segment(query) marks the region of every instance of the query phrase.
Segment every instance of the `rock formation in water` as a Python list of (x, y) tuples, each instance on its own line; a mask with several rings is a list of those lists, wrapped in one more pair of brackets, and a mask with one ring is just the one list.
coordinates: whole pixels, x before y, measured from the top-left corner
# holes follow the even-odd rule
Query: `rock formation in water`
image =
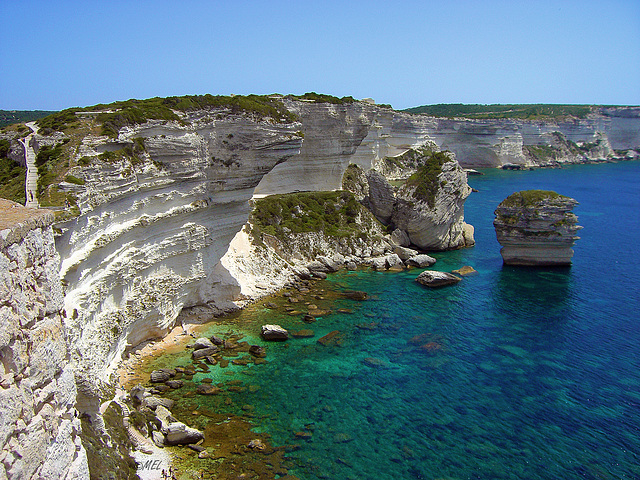
[(444, 250), (474, 245), (473, 227), (464, 222), (464, 202), (471, 192), (471, 188), (467, 185), (467, 175), (451, 155), (438, 152), (427, 155), (424, 162), (399, 190), (396, 195), (397, 199), (391, 220), (393, 226), (407, 233), (412, 244), (424, 250)]
[(570, 265), (573, 254), (572, 246), (579, 237), (575, 235), (578, 229), (577, 218), (571, 211), (578, 202), (574, 199), (549, 191), (530, 190), (513, 193), (496, 208), (494, 224), (498, 242), (502, 245), (501, 254), (506, 265), (562, 266)]
[(421, 148), (417, 150), (411, 149), (404, 154), (392, 159), (385, 159), (387, 164), (393, 164), (395, 174), (401, 171), (405, 178), (400, 186), (394, 187), (381, 173), (374, 169), (370, 170), (364, 175), (358, 172), (360, 168), (352, 164), (348, 169), (343, 180), (343, 187), (357, 195), (361, 191), (367, 191), (361, 202), (367, 206), (380, 222), (393, 229), (392, 241), (398, 245), (405, 246), (413, 245), (424, 250), (444, 250), (474, 245), (473, 227), (464, 222), (464, 202), (471, 192), (466, 175), (451, 153), (434, 152), (429, 149)]

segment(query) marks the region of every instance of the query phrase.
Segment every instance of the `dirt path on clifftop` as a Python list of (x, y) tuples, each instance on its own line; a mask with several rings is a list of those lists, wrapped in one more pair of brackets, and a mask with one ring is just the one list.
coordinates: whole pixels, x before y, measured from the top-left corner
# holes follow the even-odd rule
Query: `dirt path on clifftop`
[(26, 123), (26, 125), (33, 131), (23, 139), (18, 140), (23, 144), (25, 155), (25, 163), (27, 170), (25, 181), (25, 189), (26, 199), (25, 206), (29, 208), (38, 208), (39, 204), (37, 198), (37, 191), (38, 173), (36, 163), (36, 154), (30, 144), (33, 135), (37, 133), (39, 129), (35, 121)]

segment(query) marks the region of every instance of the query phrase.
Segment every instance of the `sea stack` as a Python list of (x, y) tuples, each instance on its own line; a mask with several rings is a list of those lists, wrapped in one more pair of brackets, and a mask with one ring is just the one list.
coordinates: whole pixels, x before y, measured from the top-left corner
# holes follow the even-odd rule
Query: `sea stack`
[(494, 225), (498, 242), (502, 245), (501, 254), (505, 265), (548, 266), (569, 266), (574, 252), (572, 247), (578, 238), (575, 234), (581, 227), (577, 225), (577, 216), (571, 211), (578, 203), (575, 199), (561, 195), (552, 191), (528, 190), (514, 193), (501, 202), (495, 212)]

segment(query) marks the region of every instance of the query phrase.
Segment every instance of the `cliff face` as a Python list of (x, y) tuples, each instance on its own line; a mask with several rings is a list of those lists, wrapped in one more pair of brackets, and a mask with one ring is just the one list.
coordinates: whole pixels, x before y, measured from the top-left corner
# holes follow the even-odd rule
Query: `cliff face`
[[(86, 377), (106, 381), (126, 347), (163, 334), (171, 327), (182, 308), (214, 301), (216, 308), (226, 308), (239, 288), (223, 269), (215, 268), (234, 236), (246, 222), (253, 189), (267, 171), (300, 151), (301, 138), (293, 133), (300, 128), (296, 123), (281, 124), (244, 115), (216, 115), (210, 112), (196, 112), (178, 122), (152, 122), (122, 129), (117, 139), (87, 136), (78, 149), (88, 165), (76, 170), (86, 183), (76, 191), (81, 216), (62, 227), (56, 244), (62, 258), (61, 275), (66, 287), (65, 306), (79, 354), (78, 362)], [(135, 151), (136, 144), (145, 147), (133, 160), (120, 155), (122, 151)], [(100, 396), (100, 381), (91, 380), (86, 386)]]
[[(473, 120), (467, 119), (437, 119), (430, 131), (429, 136), (441, 149), (453, 151), (461, 165), (467, 167), (495, 167), (510, 163), (518, 165), (535, 166), (545, 166), (566, 163), (581, 163), (589, 161), (605, 160), (615, 155), (614, 150), (640, 150), (640, 108), (628, 107), (619, 108), (602, 108), (582, 119), (571, 119), (556, 121), (547, 121), (504, 119)], [(536, 150), (536, 147), (553, 147), (544, 151)], [(427, 116), (423, 122), (428, 123)]]
[(76, 382), (71, 360), (71, 346), (68, 321), (63, 314), (63, 290), (58, 276), (59, 256), (55, 249), (52, 227), (53, 216), (49, 211), (28, 209), (9, 201), (0, 199), (0, 357), (2, 364), (0, 374), (0, 444), (2, 459), (0, 466), (0, 478), (30, 479), (89, 478), (87, 457), (79, 436), (81, 425), (75, 408), (76, 398)]
[[(434, 149), (452, 151), (462, 167), (498, 167), (508, 164), (527, 166), (552, 166), (567, 163), (580, 163), (605, 160), (613, 158), (640, 158), (640, 107), (600, 108), (583, 119), (574, 118), (558, 121), (546, 121), (507, 119), (490, 119), (484, 120), (439, 118), (405, 113), (360, 102), (340, 105), (319, 104), (289, 101), (286, 106), (299, 115), (303, 124), (304, 142), (300, 156), (278, 167), (264, 177), (255, 192), (261, 195), (309, 190), (324, 190), (338, 188), (342, 174), (350, 162), (366, 170), (373, 168), (385, 174), (388, 178), (405, 177), (407, 172), (397, 171), (385, 158), (399, 156), (409, 149), (427, 145)], [(622, 157), (616, 151), (625, 151)]]
[(502, 245), (501, 254), (506, 265), (555, 266), (563, 266), (570, 265), (573, 254), (572, 246), (578, 238), (575, 234), (581, 228), (577, 224), (577, 218), (571, 211), (578, 201), (561, 195), (554, 192), (534, 190), (513, 193), (496, 208), (494, 224), (498, 242)]
[(350, 164), (362, 168), (354, 179), (356, 197), (369, 205), (381, 220), (399, 227), (396, 234), (427, 250), (453, 248), (472, 243), (472, 229), (463, 222), (463, 203), (469, 192), (465, 174), (454, 160), (445, 161), (438, 172), (432, 199), (415, 199), (415, 186), (396, 193), (387, 180), (411, 177), (421, 166), (419, 159), (405, 155), (408, 150), (427, 146), (432, 151), (449, 148), (464, 166), (498, 166), (505, 163), (546, 164), (606, 158), (613, 150), (640, 146), (639, 112), (632, 109), (603, 111), (589, 119), (555, 124), (541, 122), (448, 120), (407, 114), (363, 102), (335, 104), (283, 99), (284, 106), (298, 117), (284, 122), (218, 107), (177, 112), (179, 120), (152, 120), (119, 129), (115, 138), (99, 136), (98, 113), (85, 113), (69, 134), (33, 135), (35, 149), (69, 140), (71, 174), (81, 182), (61, 182), (58, 188), (76, 195), (79, 216), (55, 227), (63, 292), (56, 278), (58, 262), (52, 243), (51, 218), (27, 230), (11, 228), (0, 240), (3, 281), (0, 335), (4, 373), (1, 388), (0, 440), (3, 450), (3, 465), (10, 477), (56, 476), (47, 472), (77, 472), (81, 478), (86, 472), (86, 457), (78, 439), (74, 405), (82, 412), (96, 414), (99, 399), (109, 395), (109, 376), (127, 348), (167, 333), (184, 307), (207, 306), (212, 314), (235, 307), (235, 300), (259, 295), (302, 271), (294, 264), (310, 262), (323, 252), (337, 255), (326, 263), (357, 262), (392, 250), (381, 225), (363, 213), (355, 216), (363, 231), (349, 239), (323, 233), (292, 233), (286, 239), (265, 235), (265, 248), (253, 242), (244, 226), (249, 216), (251, 197), (300, 191), (339, 190)]

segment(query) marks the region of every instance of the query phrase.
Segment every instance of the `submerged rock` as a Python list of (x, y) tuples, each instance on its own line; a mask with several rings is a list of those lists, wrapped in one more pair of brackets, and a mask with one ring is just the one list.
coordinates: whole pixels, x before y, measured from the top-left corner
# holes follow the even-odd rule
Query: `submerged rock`
[(307, 329), (303, 329), (292, 333), (295, 339), (296, 338), (310, 338), (315, 336), (315, 334), (313, 330)]
[(447, 272), (429, 271), (423, 271), (416, 279), (417, 282), (428, 287), (435, 288), (451, 285), (455, 284), (461, 281), (461, 278)]
[(251, 345), (249, 348), (249, 353), (253, 356), (259, 358), (265, 358), (266, 356), (266, 350), (264, 347), (256, 345)]
[(578, 202), (572, 198), (560, 195), (552, 191), (528, 190), (514, 193), (500, 203), (495, 212), (494, 225), (498, 242), (502, 245), (501, 253), (505, 265), (551, 266), (570, 266), (573, 253), (572, 247), (578, 238), (575, 234), (581, 227), (577, 225), (577, 216), (571, 211)]
[(208, 384), (201, 384), (196, 387), (196, 393), (200, 395), (216, 395), (222, 393), (222, 389), (218, 387)]
[(153, 383), (163, 383), (175, 376), (176, 372), (173, 370), (153, 370), (150, 375), (150, 381)]
[(216, 346), (210, 346), (212, 347), (198, 349), (192, 352), (192, 357), (195, 361), (196, 360), (210, 356), (215, 354), (219, 352), (219, 348)]
[(317, 342), (324, 346), (341, 346), (343, 342), (343, 336), (340, 331), (334, 330), (317, 340)]
[(469, 266), (464, 266), (460, 268), (452, 271), (451, 273), (463, 276), (467, 276), (476, 274), (478, 273), (473, 267)]
[(184, 383), (182, 380), (169, 380), (165, 382), (165, 386), (166, 385), (172, 389), (177, 389), (183, 387)]
[(368, 298), (368, 294), (366, 292), (362, 291), (345, 291), (347, 292), (342, 292), (342, 296), (346, 298), (359, 301), (363, 301), (367, 299)]

